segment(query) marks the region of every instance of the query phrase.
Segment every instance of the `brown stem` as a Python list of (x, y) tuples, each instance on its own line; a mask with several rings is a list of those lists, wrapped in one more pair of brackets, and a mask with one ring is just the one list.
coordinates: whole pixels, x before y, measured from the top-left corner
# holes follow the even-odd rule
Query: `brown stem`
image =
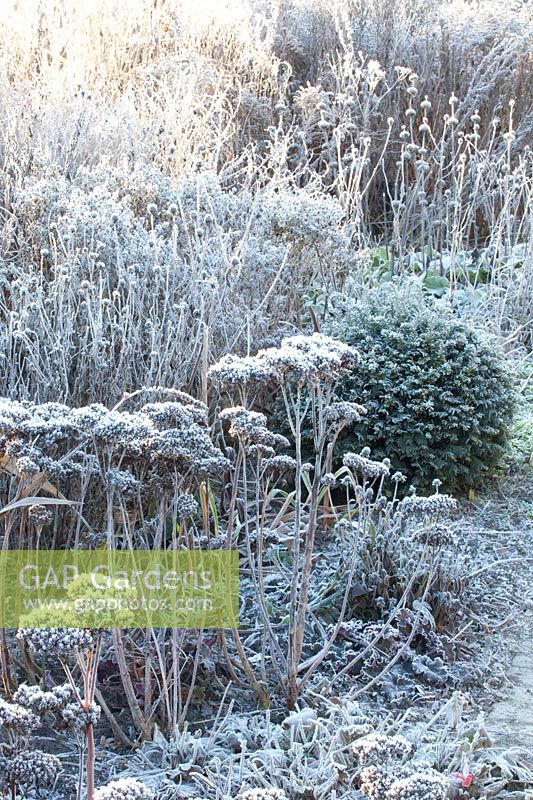
[(134, 690), (127, 664), (124, 651), (124, 646), (120, 630), (118, 629), (113, 629), (112, 634), (116, 656), (122, 683), (134, 723), (144, 738), (149, 738), (152, 725), (144, 716)]
[(218, 637), (221, 644), (227, 668), (231, 679), (234, 684), (240, 686), (246, 686), (245, 682), (239, 679), (234, 669), (228, 649), (227, 641), (226, 637), (226, 633), (224, 629), (220, 629), (218, 632)]
[[(95, 747), (94, 736), (94, 728), (93, 724), (90, 720), (85, 727), (85, 734), (87, 745), (86, 780), (86, 786), (87, 800), (93, 800), (94, 796)], [(92, 660), (93, 654), (90, 650), (87, 654), (87, 661), (84, 667), (84, 694), (82, 707), (86, 713), (90, 713), (92, 705), (93, 693), (91, 683), (93, 665)]]
[(95, 696), (98, 703), (101, 707), (109, 723), (117, 742), (127, 747), (134, 747), (134, 742), (131, 741), (124, 732), (106, 703), (104, 698), (99, 690), (95, 688)]
[(89, 722), (86, 727), (85, 732), (87, 744), (86, 782), (87, 800), (94, 800), (94, 779), (95, 757), (94, 727), (92, 722)]
[(265, 709), (269, 707), (269, 699), (267, 694), (263, 687), (259, 683), (256, 678), (247, 657), (237, 629), (232, 629), (233, 636), (240, 659), (242, 668), (253, 687), (260, 701), (261, 705)]
[(319, 462), (317, 458), (317, 465), (315, 471), (315, 478), (312, 486), (309, 513), (309, 520), (306, 532), (303, 564), (301, 576), (301, 585), (299, 590), (295, 624), (294, 650), (288, 684), (288, 708), (294, 708), (299, 692), (297, 679), (303, 648), (303, 643), (311, 574), (314, 548), (314, 542), (317, 524), (318, 500), (320, 484), (320, 477)]
[(290, 710), (295, 707), (299, 692), (298, 676), (303, 649), (303, 645), (313, 559), (315, 535), (317, 528), (317, 523), (321, 477), (324, 460), (324, 449), (326, 441), (326, 433), (324, 425), (323, 412), (326, 402), (322, 402), (321, 392), (317, 388), (317, 395), (320, 408), (318, 416), (318, 425), (315, 442), (316, 451), (314, 477), (309, 500), (309, 518), (305, 538), (303, 560), (300, 583), (295, 594), (294, 627), (292, 646), (292, 656), (289, 666), (287, 698), (287, 703)]
[(9, 653), (6, 634), (6, 629), (3, 628), (1, 632), (0, 645), (0, 663), (2, 678), (3, 690), (8, 700), (11, 700), (12, 696), (12, 684), (13, 686)]

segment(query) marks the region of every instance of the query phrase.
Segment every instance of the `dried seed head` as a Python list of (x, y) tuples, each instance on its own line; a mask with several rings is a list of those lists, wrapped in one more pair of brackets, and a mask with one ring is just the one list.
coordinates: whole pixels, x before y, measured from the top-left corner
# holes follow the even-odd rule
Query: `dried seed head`
[(84, 629), (64, 628), (20, 628), (17, 633), (17, 637), (26, 641), (32, 650), (37, 654), (65, 657), (78, 653), (86, 652), (94, 648), (94, 635), (92, 631)]
[(198, 511), (198, 504), (193, 496), (189, 493), (183, 493), (176, 499), (176, 507), (178, 515), (183, 519), (185, 519), (194, 516)]
[(365, 478), (375, 479), (386, 476), (390, 473), (390, 461), (388, 465), (384, 461), (380, 462), (371, 460), (363, 454), (367, 449), (365, 448), (360, 455), (353, 453), (346, 453), (343, 459), (343, 464), (353, 471), (358, 473)]
[(316, 383), (322, 381), (332, 382), (347, 374), (357, 361), (357, 353), (352, 347), (319, 333), (309, 336), (299, 335), (284, 339), (279, 347), (274, 347), (259, 351), (256, 356), (246, 357), (226, 356), (209, 370), (209, 374), (216, 383), (228, 387), (255, 383), (274, 384), (278, 385), (292, 378), (304, 382)]
[(126, 778), (110, 782), (107, 785), (96, 790), (94, 794), (94, 800), (153, 800), (154, 796), (153, 792), (144, 784), (137, 780), (132, 778)]
[(40, 789), (52, 787), (60, 770), (60, 760), (53, 755), (36, 750), (26, 750), (15, 755), (8, 763), (7, 776), (10, 782), (23, 789), (35, 788)]
[(9, 703), (0, 697), (0, 729), (6, 729), (21, 735), (28, 734), (31, 730), (39, 725), (39, 719), (33, 712), (16, 703)]

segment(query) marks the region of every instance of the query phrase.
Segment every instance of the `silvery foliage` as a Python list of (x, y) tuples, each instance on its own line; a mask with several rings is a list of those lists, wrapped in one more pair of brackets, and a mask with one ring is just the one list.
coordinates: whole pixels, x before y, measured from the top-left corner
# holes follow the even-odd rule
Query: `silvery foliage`
[(360, 782), (361, 768), (358, 754), (372, 750), (376, 743), (381, 751), (390, 754), (384, 762), (395, 777), (418, 772), (432, 776), (436, 774), (420, 749), (412, 742), (401, 736), (386, 736), (380, 729), (379, 722), (370, 716), (355, 702), (344, 700), (334, 704), (322, 698), (318, 708), (303, 708), (274, 723), (269, 715), (229, 712), (219, 719), (211, 730), (182, 731), (169, 741), (159, 732), (152, 742), (145, 744), (141, 753), (133, 756), (126, 774), (138, 774), (143, 770), (153, 781), (158, 800), (174, 800), (178, 791), (181, 798), (203, 797), (209, 800), (219, 797), (247, 800), (296, 800), (304, 795), (324, 800), (334, 792), (340, 797), (354, 790), (354, 781)]
[[(224, 187), (220, 178), (208, 171), (182, 178), (177, 187), (159, 172), (140, 166), (131, 174), (106, 169), (80, 170), (71, 182), (53, 166), (28, 179), (13, 197), (13, 217), (18, 223), (18, 258), (0, 262), (0, 285), (9, 291), (0, 307), (1, 392), (42, 401), (61, 397), (69, 402), (100, 401), (111, 402), (128, 389), (161, 384), (178, 387), (196, 384), (199, 360), (206, 346), (214, 358), (243, 343), (250, 334), (259, 343), (276, 330), (277, 323), (294, 317), (293, 305), (326, 262), (338, 266), (340, 252), (347, 251), (348, 239), (339, 229), (343, 211), (336, 200), (307, 191), (270, 186), (255, 196)], [(295, 258), (300, 266), (297, 279), (293, 269)]]
[(354, 763), (354, 756), (350, 752), (350, 744), (360, 735), (370, 732), (372, 725), (356, 703), (345, 702), (335, 708), (332, 703), (322, 715), (311, 709), (295, 713), (276, 723), (267, 715), (228, 713), (220, 719), (212, 730), (180, 731), (170, 742), (159, 733), (152, 743), (145, 744), (142, 754), (133, 757), (129, 772), (135, 774), (142, 769), (158, 777), (157, 795), (160, 800), (171, 800), (178, 784), (181, 796), (215, 798), (222, 791), (224, 797), (238, 797), (251, 790), (267, 800), (270, 791), (282, 792), (289, 798), (300, 796), (308, 791), (318, 798), (326, 797), (333, 789), (341, 789), (349, 779), (346, 768)]

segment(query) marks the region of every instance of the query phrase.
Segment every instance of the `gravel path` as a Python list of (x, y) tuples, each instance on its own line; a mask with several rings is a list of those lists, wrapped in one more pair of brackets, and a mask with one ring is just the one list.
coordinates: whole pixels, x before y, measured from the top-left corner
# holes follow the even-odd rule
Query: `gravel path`
[(533, 754), (533, 626), (530, 619), (528, 628), (522, 637), (513, 638), (508, 644), (515, 651), (508, 674), (509, 684), (505, 692), (505, 696), (494, 704), (487, 717), (487, 727), (503, 742), (510, 744), (530, 745)]

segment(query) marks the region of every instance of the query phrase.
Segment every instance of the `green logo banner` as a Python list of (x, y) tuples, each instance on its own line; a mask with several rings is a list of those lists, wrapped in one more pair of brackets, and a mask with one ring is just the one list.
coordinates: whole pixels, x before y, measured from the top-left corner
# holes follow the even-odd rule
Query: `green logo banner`
[(5, 628), (205, 628), (238, 628), (239, 561), (237, 552), (228, 550), (210, 551), (112, 551), (108, 550), (44, 551), (0, 550), (0, 627)]

